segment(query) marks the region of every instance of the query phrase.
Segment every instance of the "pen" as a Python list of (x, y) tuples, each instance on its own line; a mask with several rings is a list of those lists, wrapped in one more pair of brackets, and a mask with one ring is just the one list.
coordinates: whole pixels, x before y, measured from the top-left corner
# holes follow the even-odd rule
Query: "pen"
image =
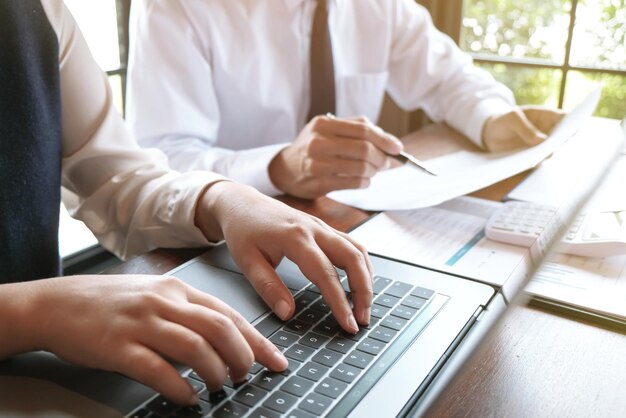
[[(389, 157), (393, 158), (402, 163), (406, 163), (422, 170), (431, 175), (435, 176), (438, 175), (426, 167), (424, 163), (415, 157), (408, 153), (403, 151), (396, 155), (387, 154)], [(331, 119), (336, 119), (335, 115), (331, 113), (326, 113), (326, 116)]]
[(422, 170), (431, 175), (436, 176), (437, 174), (425, 166), (425, 164), (420, 160), (404, 151), (397, 155), (391, 155), (389, 156), (403, 163), (407, 163), (413, 166)]

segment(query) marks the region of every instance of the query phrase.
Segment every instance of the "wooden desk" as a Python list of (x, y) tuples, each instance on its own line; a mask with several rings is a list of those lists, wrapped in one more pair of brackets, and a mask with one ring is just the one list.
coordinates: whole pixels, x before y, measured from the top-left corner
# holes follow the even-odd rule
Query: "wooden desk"
[[(591, 417), (626, 416), (626, 397), (623, 386), (626, 382), (626, 336), (582, 321), (560, 316), (537, 308), (521, 306), (512, 309), (495, 331), (491, 343), (475, 354), (467, 365), (429, 411), (430, 416), (512, 417), (523, 416), (572, 416)], [(369, 214), (323, 198), (312, 202), (286, 197), (283, 201), (294, 207), (317, 216), (336, 228), (345, 231), (366, 219)], [(158, 250), (110, 270), (109, 273), (150, 273), (161, 274), (199, 254), (203, 250)], [(498, 200), (523, 178), (522, 174), (472, 194), (479, 197)], [(436, 126), (425, 130), (415, 137), (408, 148), (429, 143), (435, 137), (446, 135), (445, 128)]]

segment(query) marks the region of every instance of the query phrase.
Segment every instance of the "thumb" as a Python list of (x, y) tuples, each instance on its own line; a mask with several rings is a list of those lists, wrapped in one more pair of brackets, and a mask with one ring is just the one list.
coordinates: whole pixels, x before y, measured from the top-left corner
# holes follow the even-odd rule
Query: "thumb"
[(548, 136), (540, 130), (528, 119), (524, 113), (520, 111), (516, 111), (513, 115), (511, 122), (511, 128), (524, 143), (528, 145), (536, 145), (544, 141)]
[(251, 284), (259, 295), (268, 305), (277, 316), (283, 320), (290, 319), (295, 310), (295, 303), (289, 290), (282, 281), (274, 269), (263, 255), (258, 248), (254, 247), (248, 250), (244, 259), (239, 259), (233, 255), (234, 258), (241, 271)]
[(398, 138), (391, 134), (385, 131), (377, 125), (373, 125), (372, 128), (373, 134), (368, 136), (368, 140), (374, 144), (378, 148), (391, 155), (396, 155), (403, 151), (404, 147), (402, 142)]

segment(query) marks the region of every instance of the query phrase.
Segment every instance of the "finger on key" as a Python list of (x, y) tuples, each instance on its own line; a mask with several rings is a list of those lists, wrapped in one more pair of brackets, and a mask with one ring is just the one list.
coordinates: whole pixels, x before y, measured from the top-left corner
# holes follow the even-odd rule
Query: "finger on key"
[(353, 333), (358, 332), (358, 327), (343, 288), (341, 284), (336, 270), (324, 252), (319, 248), (317, 243), (313, 241), (309, 245), (305, 245), (293, 250), (290, 254), (286, 254), (288, 258), (298, 265), (303, 274), (313, 283), (318, 287), (338, 322), (346, 331)]
[[(190, 358), (195, 351), (198, 358), (202, 358), (206, 353), (205, 345), (209, 345), (224, 363), (228, 369), (228, 373), (234, 382), (242, 381), (246, 376), (254, 360), (254, 354), (244, 337), (231, 319), (214, 308), (215, 302), (211, 300), (208, 307), (193, 303), (173, 306), (170, 312), (164, 313), (163, 317), (194, 331), (203, 341), (189, 336), (187, 340), (181, 338), (183, 348), (190, 351)], [(201, 370), (195, 369), (200, 374)], [(222, 381), (217, 387), (221, 387)]]
[(154, 351), (146, 346), (137, 343), (129, 346), (123, 347), (118, 351), (120, 361), (118, 367), (114, 370), (150, 387), (167, 398), (181, 405), (192, 405), (198, 403), (198, 395), (195, 391), (180, 375), (175, 368)]
[(373, 295), (373, 286), (372, 267), (367, 253), (360, 244), (353, 243), (351, 239), (347, 239), (344, 234), (326, 234), (316, 238), (320, 246), (326, 253), (330, 255), (330, 262), (346, 271), (349, 285), (352, 296), (354, 314), (358, 322), (362, 325), (368, 325), (370, 321), (370, 317)]
[(213, 391), (221, 388), (228, 374), (227, 366), (221, 357), (210, 343), (201, 335), (191, 329), (177, 323), (166, 321), (162, 321), (154, 331), (140, 337), (139, 342), (156, 350), (163, 355), (168, 358), (190, 367), (198, 373), (204, 380), (209, 390)]
[(191, 302), (206, 305), (211, 304), (216, 310), (229, 317), (242, 334), (252, 350), (256, 361), (273, 371), (282, 371), (286, 369), (289, 364), (283, 354), (267, 339), (261, 334), (240, 314), (227, 304), (195, 289), (191, 289), (189, 297)]
[(287, 320), (292, 317), (295, 310), (295, 303), (291, 294), (274, 269), (263, 255), (257, 247), (250, 247), (245, 251), (246, 257), (235, 260), (243, 273), (261, 297), (281, 320)]

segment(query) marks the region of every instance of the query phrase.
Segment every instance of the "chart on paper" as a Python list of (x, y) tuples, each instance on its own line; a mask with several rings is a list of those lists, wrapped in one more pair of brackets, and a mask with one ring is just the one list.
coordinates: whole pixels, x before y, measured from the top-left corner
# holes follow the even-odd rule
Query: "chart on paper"
[(461, 197), (433, 207), (406, 211), (395, 211), (382, 213), (352, 231), (350, 235), (366, 247), (372, 253), (479, 280), (488, 283), (501, 286), (508, 283), (513, 291), (523, 280), (530, 269), (530, 256), (527, 248), (500, 243), (486, 239), (483, 231), (487, 220), (501, 205), (501, 203), (469, 197)]

